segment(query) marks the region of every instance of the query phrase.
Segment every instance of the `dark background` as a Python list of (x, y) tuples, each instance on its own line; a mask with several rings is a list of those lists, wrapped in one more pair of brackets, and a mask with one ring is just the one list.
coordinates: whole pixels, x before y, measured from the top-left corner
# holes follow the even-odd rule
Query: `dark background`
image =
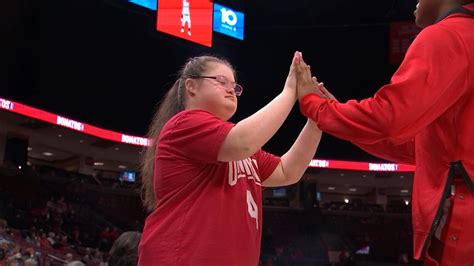
[[(246, 13), (244, 42), (214, 33), (213, 48), (208, 48), (154, 31), (156, 13), (121, 0), (16, 0), (0, 2), (0, 96), (100, 127), (135, 135), (144, 135), (156, 104), (174, 80), (175, 73), (188, 57), (205, 54), (215, 54), (226, 58), (238, 69), (238, 82), (244, 86), (244, 92), (239, 101), (239, 109), (231, 121), (236, 122), (252, 114), (276, 96), (282, 88), (294, 50), (302, 51), (305, 59), (311, 66), (314, 73), (333, 93), (340, 101), (370, 97), (388, 81), (398, 66), (388, 64), (388, 30), (390, 21), (411, 20), (416, 0), (373, 0), (353, 1), (277, 0), (215, 1)], [(317, 154), (317, 158), (380, 161), (344, 141), (325, 135)], [(266, 150), (281, 155), (289, 148), (305, 121), (295, 105), (295, 109), (276, 136), (265, 146)]]

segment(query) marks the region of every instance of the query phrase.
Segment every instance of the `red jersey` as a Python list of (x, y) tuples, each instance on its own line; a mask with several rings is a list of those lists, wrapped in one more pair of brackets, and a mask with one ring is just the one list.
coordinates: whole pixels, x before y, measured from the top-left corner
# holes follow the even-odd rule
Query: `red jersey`
[(217, 156), (221, 145), (234, 124), (223, 121), (207, 111), (199, 110), (187, 110), (177, 114), (166, 123), (159, 136), (155, 162), (154, 185), (157, 201), (157, 208), (147, 217), (139, 248), (139, 265), (258, 265), (262, 228), (262, 200), (261, 183), (270, 176), (280, 162), (279, 158), (263, 151), (259, 151), (249, 158), (235, 162), (217, 162)]
[[(300, 107), (303, 113), (315, 121), (320, 129), (333, 135), (353, 142), (369, 152), (383, 158), (394, 161), (416, 164), (413, 188), (412, 214), (414, 237), (414, 252), (416, 258), (424, 257), (424, 251), (434, 233), (436, 221), (440, 216), (444, 202), (443, 193), (449, 189), (448, 178), (449, 163), (460, 160), (471, 178), (464, 181), (465, 188), (457, 191), (466, 191), (470, 187), (470, 193), (474, 196), (474, 124), (471, 120), (474, 116), (474, 18), (464, 14), (454, 14), (422, 30), (410, 47), (403, 62), (392, 78), (390, 84), (383, 87), (371, 98), (360, 101), (353, 100), (343, 103), (323, 99), (314, 94), (307, 95), (302, 99)], [(454, 265), (472, 265), (474, 261), (474, 221), (472, 217), (463, 221), (463, 229), (449, 237), (449, 241), (458, 246), (457, 253), (451, 260)], [(470, 197), (458, 195), (466, 206), (474, 210), (474, 200)], [(466, 9), (474, 10), (474, 4), (465, 5)]]

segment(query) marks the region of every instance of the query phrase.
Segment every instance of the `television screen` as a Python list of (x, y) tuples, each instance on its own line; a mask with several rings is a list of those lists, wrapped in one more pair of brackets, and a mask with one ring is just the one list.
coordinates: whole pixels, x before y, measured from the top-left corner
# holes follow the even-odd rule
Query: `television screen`
[(320, 192), (316, 192), (316, 200), (320, 202), (321, 200), (321, 193)]
[(286, 197), (286, 188), (276, 188), (274, 189), (273, 190), (273, 197)]
[(130, 3), (134, 3), (135, 4), (152, 10), (156, 10), (157, 8), (157, 0), (129, 0)]
[(213, 5), (211, 1), (207, 0), (158, 0), (157, 17), (157, 30), (174, 36), (210, 47), (212, 46), (212, 25)]
[(132, 171), (125, 171), (121, 173), (119, 178), (121, 181), (130, 182), (135, 182), (136, 180), (136, 173)]
[(236, 11), (232, 9), (216, 3), (214, 3), (214, 9), (213, 30), (215, 31), (238, 39), (243, 40), (244, 38), (244, 13)]

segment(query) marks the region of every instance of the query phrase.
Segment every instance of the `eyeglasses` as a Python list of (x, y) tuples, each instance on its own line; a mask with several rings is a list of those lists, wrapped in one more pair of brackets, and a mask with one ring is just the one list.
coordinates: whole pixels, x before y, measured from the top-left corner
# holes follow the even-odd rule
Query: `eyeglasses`
[(243, 91), (243, 87), (240, 85), (234, 82), (229, 81), (227, 78), (221, 75), (216, 75), (218, 76), (192, 76), (189, 78), (196, 78), (194, 79), (203, 78), (207, 78), (216, 80), (219, 84), (221, 86), (228, 89), (233, 89), (235, 93), (236, 96), (240, 96), (241, 95)]

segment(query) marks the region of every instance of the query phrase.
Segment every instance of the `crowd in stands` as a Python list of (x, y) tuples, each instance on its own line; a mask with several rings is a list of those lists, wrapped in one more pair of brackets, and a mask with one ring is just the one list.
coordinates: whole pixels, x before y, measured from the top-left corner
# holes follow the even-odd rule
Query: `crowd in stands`
[[(0, 236), (0, 265), (24, 265), (28, 260), (29, 265), (63, 265), (77, 260), (85, 265), (106, 265), (109, 258), (108, 253), (114, 242), (122, 232), (119, 228), (102, 217), (90, 207), (94, 202), (86, 203), (84, 199), (78, 200), (74, 194), (70, 192), (71, 187), (66, 183), (57, 190), (46, 180), (38, 179), (38, 172), (14, 169), (15, 172), (1, 171), (0, 176), (2, 183), (0, 190), (0, 224), (2, 228)], [(31, 264), (34, 259), (37, 264)]]
[[(133, 186), (116, 185), (102, 181), (98, 183), (95, 177), (43, 167), (34, 170), (40, 179), (29, 180), (34, 188), (28, 189), (26, 184), (18, 191), (19, 182), (0, 187), (0, 266), (7, 265), (125, 265), (137, 259), (135, 251), (137, 247), (142, 224), (138, 218), (123, 217), (128, 219), (128, 227), (115, 225), (116, 219), (100, 216), (107, 213), (107, 209), (97, 209), (104, 206), (110, 209), (117, 205), (123, 216), (123, 210), (134, 209), (126, 206), (131, 196), (139, 203), (137, 192)], [(261, 266), (293, 265), (318, 265), (329, 266), (356, 265), (365, 260), (377, 261), (405, 265), (417, 265), (411, 259), (411, 233), (409, 207), (403, 204), (389, 204), (385, 210), (379, 205), (354, 201), (350, 203), (334, 202), (323, 204), (316, 204), (310, 209), (279, 208), (288, 205), (288, 200), (284, 198), (265, 202), (277, 208), (264, 207), (264, 230), (262, 239)], [(135, 233), (124, 233), (124, 238), (119, 238), (122, 232), (130, 230)], [(123, 259), (113, 261), (113, 253)], [(25, 203), (25, 198), (32, 199), (29, 203)], [(0, 172), (0, 178), (16, 179), (11, 177), (2, 177)], [(389, 214), (403, 214), (393, 216)]]
[(81, 234), (77, 226), (70, 226), (73, 230), (66, 229), (71, 220), (65, 218), (66, 213), (59, 214), (49, 208), (36, 212), (29, 213), (23, 210), (15, 208), (10, 202), (7, 205), (0, 208), (0, 215), (10, 221), (3, 220), (5, 224), (11, 224), (16, 228), (9, 228), (7, 225), (0, 235), (5, 256), (6, 265), (17, 265), (11, 263), (23, 261), (27, 263), (27, 258), (30, 260), (35, 260), (39, 263), (46, 260), (71, 262), (72, 259), (79, 260), (88, 265), (103, 265), (107, 260), (107, 252), (113, 242), (117, 236), (111, 231), (106, 228), (99, 235), (93, 236), (87, 233)]
[[(383, 213), (383, 209), (371, 204), (360, 204), (340, 208), (344, 204), (332, 203), (325, 205), (324, 210), (317, 208), (310, 210), (294, 210), (268, 209), (264, 210), (264, 230), (262, 242), (262, 250), (261, 265), (265, 266), (282, 265), (332, 265), (336, 266), (349, 265), (365, 265), (369, 261), (376, 262), (372, 265), (421, 265), (411, 259), (412, 250), (411, 219), (410, 215), (389, 214)], [(329, 211), (333, 208), (338, 211)]]
[(361, 201), (355, 200), (349, 203), (341, 202), (332, 202), (326, 203), (321, 205), (321, 209), (331, 211), (350, 211), (359, 212), (376, 213), (380, 213), (384, 212), (383, 207), (379, 205), (375, 204), (362, 203)]

